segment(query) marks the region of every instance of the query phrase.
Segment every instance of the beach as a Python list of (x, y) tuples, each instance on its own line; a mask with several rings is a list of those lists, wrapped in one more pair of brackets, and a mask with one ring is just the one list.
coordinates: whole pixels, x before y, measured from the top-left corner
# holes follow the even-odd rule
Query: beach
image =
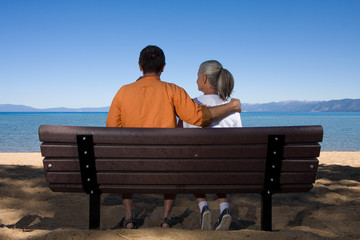
[[(88, 195), (79, 193), (54, 193), (47, 187), (42, 164), (42, 157), (40, 153), (0, 153), (0, 240), (7, 239), (11, 240), (24, 239), (165, 239), (265, 239), (360, 239), (360, 162), (360, 152), (321, 152), (319, 159), (320, 163), (316, 181), (312, 190), (307, 193), (275, 194), (273, 198), (273, 232), (260, 231), (260, 196), (256, 194), (230, 194), (229, 198), (233, 219), (230, 231), (201, 231), (199, 221), (200, 213), (193, 195), (178, 195), (172, 213), (176, 225), (169, 229), (163, 229), (159, 227), (162, 210), (162, 195), (134, 195), (134, 207), (139, 225), (139, 229), (133, 230), (121, 229), (117, 227), (123, 215), (123, 209), (121, 196), (114, 194), (103, 194), (101, 200), (101, 225), (100, 230), (88, 230)], [(219, 207), (215, 195), (208, 195), (209, 204), (213, 214), (213, 223), (219, 215)]]

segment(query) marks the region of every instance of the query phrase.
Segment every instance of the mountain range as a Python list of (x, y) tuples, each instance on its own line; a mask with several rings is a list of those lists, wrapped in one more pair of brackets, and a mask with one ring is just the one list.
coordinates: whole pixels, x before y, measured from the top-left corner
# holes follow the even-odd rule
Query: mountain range
[(259, 104), (245, 104), (247, 103), (242, 104), (243, 111), (250, 112), (360, 112), (360, 99), (344, 99), (340, 100), (320, 101), (290, 101), (274, 102)]
[[(360, 99), (340, 99), (342, 100), (319, 101), (286, 101), (255, 104), (242, 103), (243, 112), (360, 112)], [(93, 108), (52, 108), (40, 109), (22, 105), (4, 104), (0, 104), (0, 112), (108, 112), (109, 106), (105, 107)]]

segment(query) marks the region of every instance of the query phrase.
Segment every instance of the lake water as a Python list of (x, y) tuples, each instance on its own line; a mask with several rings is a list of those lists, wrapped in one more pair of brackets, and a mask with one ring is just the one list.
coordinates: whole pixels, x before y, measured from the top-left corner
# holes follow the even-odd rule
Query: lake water
[[(324, 129), (324, 138), (321, 144), (323, 151), (360, 151), (360, 113), (258, 113), (248, 113), (246, 112), (241, 114), (243, 125), (244, 127), (267, 126), (285, 126), (308, 125), (322, 125)], [(40, 143), (38, 139), (38, 129), (40, 125), (57, 125), (80, 126), (105, 126), (107, 113), (0, 113), (0, 152), (40, 152)]]

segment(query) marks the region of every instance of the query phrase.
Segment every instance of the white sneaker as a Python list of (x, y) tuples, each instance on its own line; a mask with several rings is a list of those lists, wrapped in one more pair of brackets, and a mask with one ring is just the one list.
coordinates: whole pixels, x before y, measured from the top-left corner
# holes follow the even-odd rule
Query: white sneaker
[(212, 215), (210, 210), (208, 206), (204, 206), (201, 213), (201, 217), (200, 222), (201, 226), (201, 230), (212, 230), (212, 222), (211, 224), (212, 219)]
[(221, 214), (218, 219), (217, 225), (215, 229), (216, 230), (229, 230), (230, 225), (232, 220), (232, 217), (230, 213), (230, 209), (228, 208), (226, 208)]

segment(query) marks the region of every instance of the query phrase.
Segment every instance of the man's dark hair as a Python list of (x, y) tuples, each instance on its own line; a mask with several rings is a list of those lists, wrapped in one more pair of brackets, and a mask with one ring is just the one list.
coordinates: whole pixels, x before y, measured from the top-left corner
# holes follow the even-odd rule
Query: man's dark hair
[(150, 73), (152, 72), (157, 73), (161, 71), (161, 70), (165, 64), (165, 57), (164, 53), (159, 47), (151, 45), (150, 45), (146, 47), (141, 51), (139, 59), (139, 63), (142, 68), (144, 73)]

